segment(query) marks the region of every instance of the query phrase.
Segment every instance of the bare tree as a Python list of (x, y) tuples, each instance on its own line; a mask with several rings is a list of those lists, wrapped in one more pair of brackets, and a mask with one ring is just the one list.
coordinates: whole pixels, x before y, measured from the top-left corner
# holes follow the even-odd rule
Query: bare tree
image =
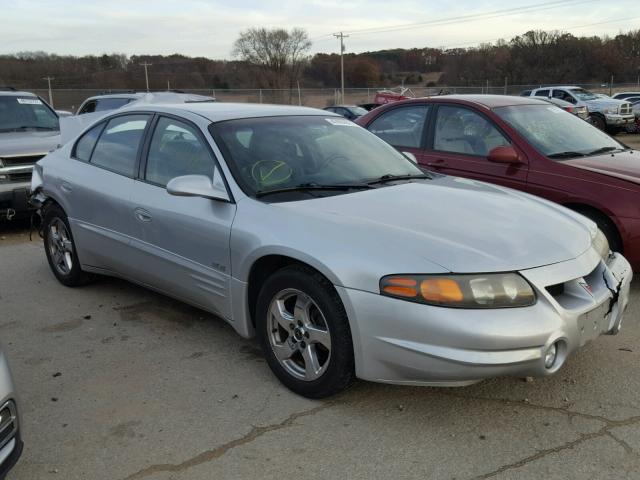
[(302, 68), (307, 60), (311, 43), (305, 30), (297, 28), (291, 30), (279, 29), (251, 28), (242, 32), (234, 44), (233, 55), (252, 65), (259, 68), (268, 87), (277, 89), (293, 87), (302, 74)]

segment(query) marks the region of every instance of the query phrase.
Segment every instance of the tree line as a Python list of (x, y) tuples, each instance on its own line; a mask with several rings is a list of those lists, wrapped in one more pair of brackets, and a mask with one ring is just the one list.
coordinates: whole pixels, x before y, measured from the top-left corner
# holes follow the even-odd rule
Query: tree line
[[(150, 63), (149, 80), (151, 89), (246, 89), (263, 88), (285, 89), (294, 88), (337, 87), (340, 83), (340, 54), (308, 54), (312, 45), (305, 30), (295, 28), (291, 30), (252, 28), (242, 32), (234, 44), (232, 60), (220, 60), (182, 55), (137, 55), (111, 54), (80, 56), (59, 55), (42, 52), (22, 52), (0, 56), (0, 85), (22, 88), (41, 88), (47, 85), (43, 77), (53, 77), (53, 88), (144, 89), (145, 85), (143, 63)], [(451, 85), (456, 86), (501, 85), (506, 81), (510, 85), (557, 83), (607, 83), (613, 75), (615, 83), (636, 82), (640, 77), (640, 29), (608, 37), (578, 37), (562, 31), (530, 31), (511, 39), (469, 48), (442, 49), (430, 47), (386, 50), (345, 54), (345, 86), (350, 87), (394, 86), (400, 84), (423, 86)]]

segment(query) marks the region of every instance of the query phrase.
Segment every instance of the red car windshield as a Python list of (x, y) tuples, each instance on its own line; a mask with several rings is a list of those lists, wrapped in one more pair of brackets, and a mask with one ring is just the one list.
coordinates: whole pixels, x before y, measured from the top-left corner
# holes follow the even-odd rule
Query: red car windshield
[(616, 150), (624, 149), (624, 146), (609, 136), (578, 117), (551, 105), (520, 105), (495, 108), (493, 111), (516, 130), (524, 138), (541, 153), (548, 157), (557, 159), (570, 158)]

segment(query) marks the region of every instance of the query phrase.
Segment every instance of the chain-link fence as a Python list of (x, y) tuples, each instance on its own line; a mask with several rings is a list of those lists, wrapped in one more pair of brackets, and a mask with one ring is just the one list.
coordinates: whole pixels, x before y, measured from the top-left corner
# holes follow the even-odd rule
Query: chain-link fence
[[(318, 88), (286, 89), (277, 90), (271, 89), (182, 89), (182, 92), (213, 96), (220, 102), (259, 103), (301, 105), (319, 108), (337, 104), (360, 104), (373, 102), (377, 91), (389, 89), (387, 86), (376, 88), (351, 88), (345, 89), (344, 99), (341, 99), (341, 90), (336, 88)], [(486, 84), (481, 86), (455, 86), (417, 87), (411, 86), (405, 94), (409, 96), (421, 97), (438, 95), (446, 93), (453, 94), (489, 94), (518, 95), (525, 91), (545, 86), (545, 84), (525, 85), (494, 85)], [(89, 97), (111, 91), (106, 89), (53, 89), (51, 95), (53, 104), (57, 109), (68, 110), (75, 112), (82, 102)], [(608, 95), (627, 90), (640, 91), (640, 83), (607, 85), (603, 84), (575, 84), (591, 91)], [(29, 89), (38, 95), (49, 101), (49, 91), (45, 89)]]

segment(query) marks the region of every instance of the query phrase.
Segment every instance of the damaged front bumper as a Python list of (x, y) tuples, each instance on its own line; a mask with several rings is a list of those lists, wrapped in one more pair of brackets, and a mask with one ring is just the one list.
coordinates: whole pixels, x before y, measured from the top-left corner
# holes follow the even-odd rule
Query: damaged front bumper
[[(452, 309), (412, 303), (358, 290), (336, 287), (344, 303), (350, 320), (356, 355), (356, 373), (361, 379), (389, 383), (446, 386), (464, 386), (495, 376), (548, 376), (558, 371), (572, 353), (602, 334), (615, 334), (620, 330), (624, 312), (627, 306), (632, 273), (630, 265), (621, 254), (613, 254), (606, 260), (602, 260), (595, 250), (591, 249), (578, 258), (557, 264), (520, 271), (536, 291), (537, 302), (529, 307), (498, 309)], [(548, 354), (554, 352), (550, 362)]]

